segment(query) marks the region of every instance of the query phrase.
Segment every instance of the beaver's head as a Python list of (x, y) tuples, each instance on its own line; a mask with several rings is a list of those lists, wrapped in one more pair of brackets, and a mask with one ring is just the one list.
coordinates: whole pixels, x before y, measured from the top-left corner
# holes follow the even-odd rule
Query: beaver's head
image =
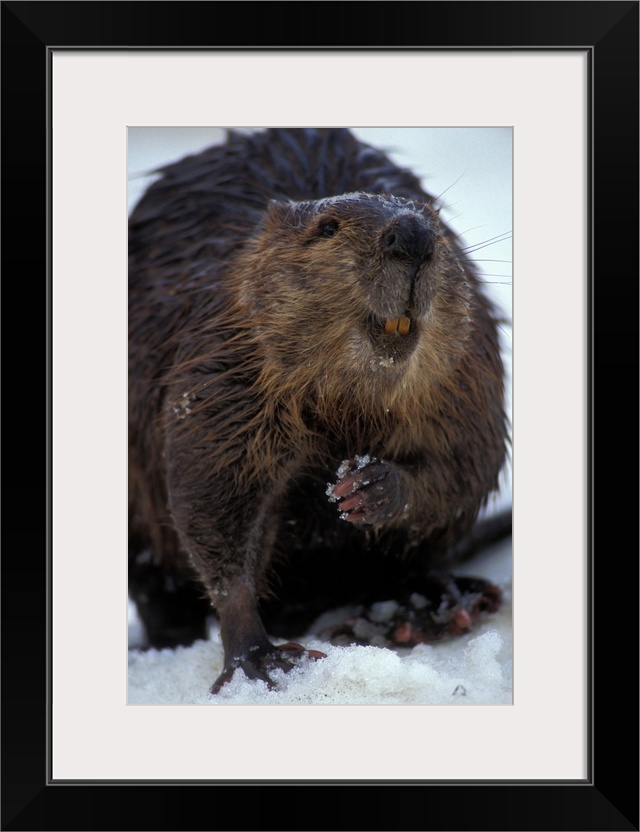
[(441, 365), (458, 349), (469, 315), (470, 289), (467, 272), (431, 206), (389, 196), (355, 193), (309, 202), (271, 202), (254, 237), (240, 259), (241, 303), (257, 327), (274, 363), (285, 368), (304, 365), (335, 379), (342, 387), (370, 378), (372, 386), (391, 385), (425, 361), (424, 352), (438, 353)]

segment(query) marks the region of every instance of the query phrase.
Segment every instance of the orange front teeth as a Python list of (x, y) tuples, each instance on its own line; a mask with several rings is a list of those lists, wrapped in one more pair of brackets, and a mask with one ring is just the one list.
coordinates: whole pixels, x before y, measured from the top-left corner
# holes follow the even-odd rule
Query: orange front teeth
[(409, 333), (411, 325), (411, 319), (405, 315), (398, 318), (391, 318), (386, 320), (385, 323), (384, 329), (386, 333), (391, 334), (396, 333), (403, 336)]

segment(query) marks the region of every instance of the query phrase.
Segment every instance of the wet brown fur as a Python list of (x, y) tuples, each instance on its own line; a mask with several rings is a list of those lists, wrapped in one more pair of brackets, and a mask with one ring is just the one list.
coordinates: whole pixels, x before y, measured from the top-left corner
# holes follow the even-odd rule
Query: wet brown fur
[[(147, 550), (166, 572), (196, 577), (222, 618), (225, 647), (247, 642), (256, 628), (256, 600), (281, 591), (282, 577), (273, 582), (279, 560), (286, 557), (288, 568), (327, 557), (326, 550), (371, 559), (372, 569), (407, 554), (430, 568), (472, 527), (478, 512), (497, 485), (508, 444), (496, 316), (478, 276), (449, 229), (442, 225), (418, 179), (343, 130), (276, 130), (247, 135), (231, 133), (228, 142), (166, 168), (130, 217), (129, 482), (131, 564)], [(394, 211), (394, 199), (424, 217), (436, 241), (428, 272), (429, 288), (415, 302), (421, 310), (412, 351), (391, 363), (368, 338), (365, 322), (404, 314), (392, 269), (376, 289), (363, 278), (374, 262), (372, 240)], [(342, 460), (366, 453), (396, 463), (409, 510), (374, 529), (360, 529), (341, 519), (325, 492)], [(339, 215), (339, 234), (318, 240), (317, 217)], [(380, 201), (381, 221), (374, 197), (357, 196), (316, 209), (315, 201), (341, 194), (390, 195)], [(336, 583), (349, 571), (337, 565)]]

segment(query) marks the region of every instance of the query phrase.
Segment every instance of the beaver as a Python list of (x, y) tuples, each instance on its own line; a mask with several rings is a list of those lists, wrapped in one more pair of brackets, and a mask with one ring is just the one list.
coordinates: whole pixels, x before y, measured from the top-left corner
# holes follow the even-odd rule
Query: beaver
[(497, 487), (509, 445), (498, 331), (500, 318), (485, 292), (480, 275), (416, 176), (345, 129), (270, 129), (228, 133), (226, 141), (161, 169), (129, 218), (129, 585), (152, 647), (176, 646), (206, 637), (206, 618), (213, 610), (219, 618), (225, 667), (211, 689), (216, 694), (238, 669), (272, 687), (274, 669), (290, 670), (302, 656), (322, 658), (293, 641), (276, 646), (271, 639), (302, 626), (325, 609), (348, 602), (367, 603), (403, 596), (389, 635), (391, 642), (409, 644), (466, 631), (479, 614), (499, 607), (500, 589), (479, 579), (451, 578), (448, 571), (465, 549), (481, 509)]

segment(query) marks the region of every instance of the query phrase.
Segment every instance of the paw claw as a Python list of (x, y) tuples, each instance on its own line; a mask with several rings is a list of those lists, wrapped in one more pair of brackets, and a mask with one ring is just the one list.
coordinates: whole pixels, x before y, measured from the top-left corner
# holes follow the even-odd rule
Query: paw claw
[(269, 689), (274, 689), (277, 685), (271, 678), (269, 673), (274, 670), (282, 670), (286, 673), (292, 670), (296, 665), (296, 660), (306, 657), (314, 661), (322, 658), (326, 658), (326, 654), (316, 650), (308, 650), (298, 643), (290, 642), (283, 645), (273, 646), (270, 650), (259, 655), (252, 654), (248, 658), (234, 659), (223, 671), (210, 689), (211, 695), (217, 695), (225, 684), (230, 682), (236, 669), (240, 668), (249, 679), (263, 681)]

